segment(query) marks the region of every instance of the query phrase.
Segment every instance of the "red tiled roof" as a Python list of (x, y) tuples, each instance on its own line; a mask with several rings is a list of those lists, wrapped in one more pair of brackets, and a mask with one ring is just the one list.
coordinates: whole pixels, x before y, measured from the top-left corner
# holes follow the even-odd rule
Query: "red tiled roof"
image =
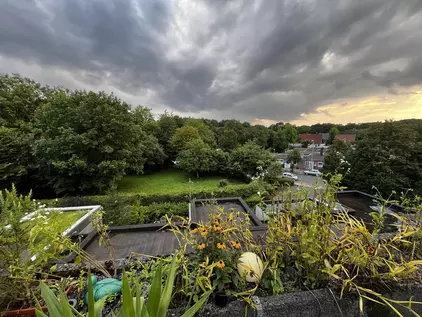
[(355, 142), (356, 138), (356, 134), (337, 134), (336, 136), (336, 140), (337, 139), (347, 142)]
[(322, 144), (322, 135), (320, 134), (313, 134), (308, 133), (304, 134), (300, 134), (299, 137), (302, 141), (305, 140), (307, 140), (313, 142), (313, 144)]

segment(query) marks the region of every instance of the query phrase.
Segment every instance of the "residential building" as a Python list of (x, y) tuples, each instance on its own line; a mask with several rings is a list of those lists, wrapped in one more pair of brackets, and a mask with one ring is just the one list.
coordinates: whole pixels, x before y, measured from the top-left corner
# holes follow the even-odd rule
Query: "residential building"
[(298, 167), (302, 169), (306, 169), (308, 170), (313, 169), (317, 169), (319, 170), (323, 168), (324, 164), (324, 160), (325, 148), (321, 147), (322, 148), (311, 148), (303, 149), (305, 150), (301, 153), (302, 161)]
[(303, 134), (300, 134), (299, 137), (301, 141), (309, 141), (313, 143), (314, 145), (318, 145), (322, 144), (322, 138), (321, 134), (316, 134), (307, 133)]
[(336, 139), (341, 140), (347, 143), (355, 142), (356, 140), (356, 134), (337, 134), (336, 137)]

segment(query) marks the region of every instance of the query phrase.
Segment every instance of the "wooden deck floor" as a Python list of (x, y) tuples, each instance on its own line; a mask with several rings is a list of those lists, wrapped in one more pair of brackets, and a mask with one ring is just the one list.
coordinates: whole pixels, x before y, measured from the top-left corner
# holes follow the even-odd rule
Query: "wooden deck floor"
[[(132, 252), (154, 256), (171, 254), (179, 246), (176, 238), (172, 232), (158, 231), (159, 232), (140, 231), (142, 232), (134, 231), (130, 231), (124, 232), (113, 233), (111, 236), (111, 241), (115, 254), (116, 258), (124, 258), (130, 256)], [(106, 249), (102, 246), (98, 246), (98, 236), (84, 249), (97, 260), (108, 260), (110, 257)]]

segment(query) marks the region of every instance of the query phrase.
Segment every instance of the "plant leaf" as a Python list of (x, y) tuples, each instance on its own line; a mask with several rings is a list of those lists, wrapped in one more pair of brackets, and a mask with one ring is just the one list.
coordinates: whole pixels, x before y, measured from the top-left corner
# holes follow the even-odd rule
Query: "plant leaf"
[(201, 299), (181, 316), (182, 317), (193, 317), (196, 313), (205, 303), (208, 299), (212, 291), (211, 290), (207, 292), (206, 292)]
[(160, 301), (159, 308), (157, 316), (150, 316), (153, 317), (165, 317), (171, 299), (174, 281), (175, 280), (176, 264), (176, 256), (174, 256), (171, 265), (167, 278), (167, 279), (162, 296)]
[(152, 317), (153, 317), (157, 316), (159, 308), (162, 289), (162, 266), (161, 262), (160, 262), (155, 273), (152, 281), (151, 288), (148, 298), (147, 307), (148, 314)]
[(133, 305), (133, 299), (130, 288), (128, 280), (126, 274), (126, 272), (123, 272), (122, 283), (122, 293), (123, 301), (122, 305), (123, 313), (125, 317), (130, 317), (135, 316), (135, 313)]

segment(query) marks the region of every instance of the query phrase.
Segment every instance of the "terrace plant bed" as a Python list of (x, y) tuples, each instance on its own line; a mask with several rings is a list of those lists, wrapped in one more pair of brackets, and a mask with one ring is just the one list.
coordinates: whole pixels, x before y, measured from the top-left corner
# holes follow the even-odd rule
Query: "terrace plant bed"
[(189, 219), (194, 223), (206, 223), (213, 214), (217, 214), (221, 211), (228, 213), (232, 212), (236, 212), (236, 218), (239, 221), (244, 221), (247, 216), (250, 220), (252, 226), (258, 226), (262, 225), (261, 221), (253, 214), (249, 207), (242, 198), (238, 197), (232, 197), (228, 198), (204, 199), (195, 199), (191, 201), (190, 206)]
[(89, 224), (91, 215), (98, 210), (101, 206), (91, 206), (68, 208), (45, 208), (41, 203), (31, 200), (29, 196), (19, 196), (14, 188), (10, 191), (6, 190), (0, 194), (0, 312), (7, 311), (7, 316), (18, 315), (22, 313), (21, 309), (31, 308), (35, 306), (34, 296), (39, 297), (39, 282), (44, 281), (56, 290), (60, 289), (65, 290), (70, 286), (67, 279), (63, 280), (54, 274), (51, 260), (60, 258), (62, 253), (66, 250), (66, 246), (74, 245), (70, 238), (72, 234), (78, 234)]

